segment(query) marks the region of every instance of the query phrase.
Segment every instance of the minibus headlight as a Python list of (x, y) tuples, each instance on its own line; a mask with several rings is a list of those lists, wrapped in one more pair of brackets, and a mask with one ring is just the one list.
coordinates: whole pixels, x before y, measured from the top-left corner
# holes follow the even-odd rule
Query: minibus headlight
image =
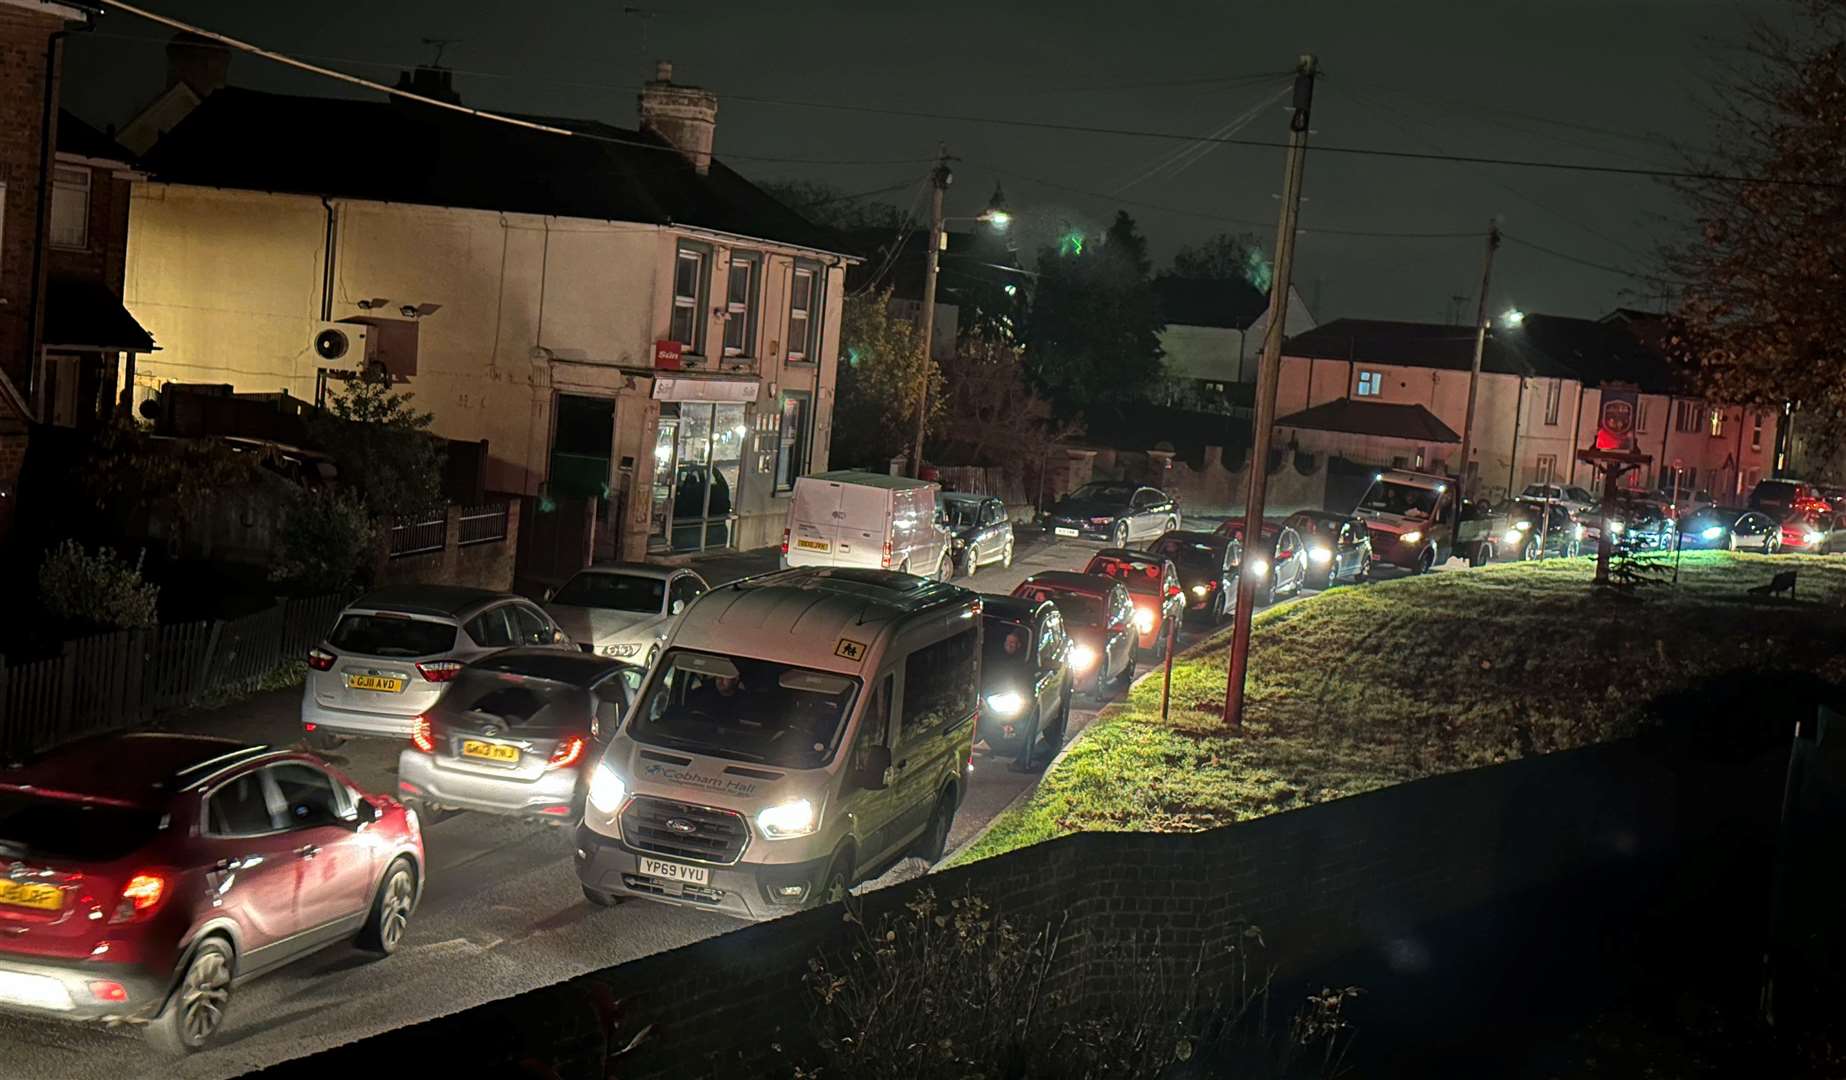
[(1072, 669), (1078, 672), (1084, 672), (1094, 666), (1097, 660), (1097, 654), (1094, 648), (1086, 644), (1075, 644), (1070, 651), (1069, 661)]
[(1024, 705), (1024, 699), (1020, 694), (1010, 691), (1004, 691), (987, 696), (986, 704), (996, 717), (1009, 718), (1020, 713)]
[(607, 763), (599, 763), (593, 772), (587, 795), (587, 803), (600, 814), (611, 816), (619, 810), (626, 793), (625, 783)]
[(771, 839), (791, 838), (809, 835), (817, 829), (817, 816), (811, 802), (806, 799), (796, 799), (763, 809), (757, 816), (757, 822), (764, 835)]

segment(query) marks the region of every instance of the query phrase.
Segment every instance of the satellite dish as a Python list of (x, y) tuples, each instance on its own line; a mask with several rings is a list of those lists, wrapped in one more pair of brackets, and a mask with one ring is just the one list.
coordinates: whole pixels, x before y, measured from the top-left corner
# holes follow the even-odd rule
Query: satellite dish
[(335, 361), (344, 357), (352, 350), (352, 338), (346, 331), (334, 328), (325, 328), (314, 338), (314, 349), (319, 358), (326, 361)]

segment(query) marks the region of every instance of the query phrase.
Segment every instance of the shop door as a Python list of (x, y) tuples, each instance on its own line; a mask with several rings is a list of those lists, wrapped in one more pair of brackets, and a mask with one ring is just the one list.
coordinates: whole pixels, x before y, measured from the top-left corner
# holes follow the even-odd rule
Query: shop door
[(676, 453), (679, 418), (676, 413), (663, 410), (658, 422), (655, 447), (653, 454), (653, 473), (651, 481), (649, 522), (649, 545), (652, 550), (670, 550), (671, 528), (674, 507), (677, 458)]
[(741, 469), (742, 448), (747, 432), (745, 407), (733, 404), (681, 403), (674, 447), (672, 513), (670, 548), (677, 553), (730, 547)]

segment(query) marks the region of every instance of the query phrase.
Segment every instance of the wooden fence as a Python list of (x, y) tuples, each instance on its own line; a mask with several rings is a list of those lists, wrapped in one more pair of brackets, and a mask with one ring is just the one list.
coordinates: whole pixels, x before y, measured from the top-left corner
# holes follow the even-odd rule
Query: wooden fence
[(159, 713), (200, 703), (213, 694), (248, 687), (286, 663), (299, 659), (328, 633), (345, 600), (340, 595), (291, 599), (242, 618), (166, 625), (151, 629), (119, 631), (66, 641), (59, 656), (14, 666), (0, 656), (0, 753), (11, 759), (81, 736), (127, 729), (145, 723)]

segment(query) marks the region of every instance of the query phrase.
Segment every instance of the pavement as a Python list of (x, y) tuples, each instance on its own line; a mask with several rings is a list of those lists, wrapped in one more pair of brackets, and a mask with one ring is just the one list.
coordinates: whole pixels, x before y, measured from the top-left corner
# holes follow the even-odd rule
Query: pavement
[[(741, 925), (718, 914), (639, 901), (604, 910), (584, 902), (572, 866), (568, 829), (464, 813), (425, 828), (429, 882), (403, 948), (389, 959), (375, 960), (347, 946), (333, 947), (237, 988), (222, 1035), (212, 1048), (181, 1061), (155, 1056), (137, 1033), (0, 1015), (0, 1077), (127, 1080), (140, 1077), (223, 1078), (731, 931)], [(185, 715), (169, 727), (272, 744), (297, 743), (300, 689), (266, 692), (229, 707)], [(957, 816), (948, 846), (955, 851), (1034, 785), (1039, 777), (977, 751), (972, 787)], [(1099, 545), (1070, 540), (1050, 542), (1034, 531), (1023, 531), (1012, 568), (990, 567), (957, 582), (984, 592), (1008, 592), (1027, 576), (1046, 569), (1079, 569)], [(395, 792), (398, 741), (354, 740), (328, 759), (365, 790)], [(775, 568), (777, 551), (765, 550), (712, 556), (693, 563), (716, 584)], [(1074, 738), (1095, 719), (1099, 706), (1080, 698), (1072, 710), (1070, 733)], [(1202, 636), (1195, 630), (1182, 634), (1182, 644)]]

